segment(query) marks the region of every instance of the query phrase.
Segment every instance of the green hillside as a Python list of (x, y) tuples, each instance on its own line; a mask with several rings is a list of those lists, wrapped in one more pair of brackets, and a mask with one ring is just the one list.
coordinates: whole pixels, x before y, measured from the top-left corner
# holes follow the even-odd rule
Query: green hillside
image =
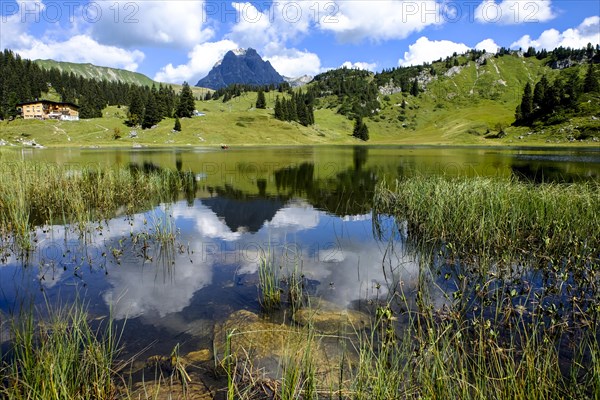
[[(568, 109), (556, 108), (551, 117), (515, 126), (515, 111), (521, 102), (525, 85), (529, 83), (532, 87), (545, 75), (550, 82), (558, 82), (567, 90), (575, 75), (582, 87), (590, 64), (586, 60), (570, 63), (570, 67), (561, 70), (550, 68), (552, 57), (525, 57), (520, 51), (496, 55), (476, 53), (459, 55), (427, 65), (381, 72), (377, 74), (342, 69), (327, 72), (308, 85), (300, 88), (266, 91), (266, 109), (256, 109), (257, 91), (238, 92), (231, 96), (212, 96), (210, 100), (203, 100), (206, 89), (195, 88), (196, 108), (203, 116), (181, 119), (182, 132), (173, 131), (175, 120), (167, 117), (151, 129), (132, 128), (126, 125), (128, 110), (127, 105), (106, 107), (101, 118), (70, 122), (16, 120), (2, 123), (0, 139), (16, 144), (33, 139), (40, 144), (50, 146), (122, 146), (145, 145), (154, 146), (177, 145), (207, 146), (232, 145), (365, 144), (352, 136), (355, 112), (359, 112), (369, 131), (369, 144), (515, 145), (550, 145), (570, 143), (597, 147), (600, 136), (600, 91), (582, 92)], [(314, 98), (314, 125), (304, 126), (296, 122), (285, 122), (274, 118), (275, 98), (290, 98), (291, 90), (302, 91)], [(598, 64), (591, 64), (595, 80), (600, 74)], [(352, 90), (361, 91), (362, 95), (352, 95)]]
[(85, 64), (66, 62), (60, 62), (52, 60), (34, 60), (38, 65), (45, 69), (55, 68), (62, 72), (66, 72), (81, 76), (87, 79), (104, 80), (111, 82), (119, 82), (143, 86), (151, 86), (158, 83), (143, 74), (126, 70), (99, 66), (87, 63)]

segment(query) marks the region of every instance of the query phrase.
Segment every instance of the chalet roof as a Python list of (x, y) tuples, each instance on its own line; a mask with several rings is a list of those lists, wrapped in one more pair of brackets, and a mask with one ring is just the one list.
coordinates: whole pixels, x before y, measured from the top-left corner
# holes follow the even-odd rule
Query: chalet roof
[(73, 103), (67, 102), (58, 102), (47, 100), (32, 100), (34, 101), (30, 101), (16, 104), (17, 107), (19, 107), (27, 105), (40, 103), (44, 104), (48, 104), (62, 106), (69, 106), (78, 110), (79, 106)]

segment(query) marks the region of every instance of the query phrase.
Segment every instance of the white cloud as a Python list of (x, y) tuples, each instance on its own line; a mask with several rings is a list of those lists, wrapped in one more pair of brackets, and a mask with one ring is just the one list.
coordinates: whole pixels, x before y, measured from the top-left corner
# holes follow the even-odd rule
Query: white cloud
[(151, 45), (190, 48), (194, 45), (211, 39), (215, 31), (203, 25), (206, 19), (205, 2), (201, 0), (195, 1), (187, 1), (175, 0), (173, 1), (153, 1), (127, 2), (97, 1), (92, 4), (100, 10), (101, 17), (92, 19), (87, 18), (88, 25), (92, 36), (102, 42), (124, 47), (143, 46)]
[(526, 49), (532, 47), (539, 49), (544, 49), (551, 50), (560, 46), (576, 48), (583, 48), (589, 43), (595, 45), (600, 44), (600, 17), (594, 16), (585, 19), (578, 27), (568, 29), (561, 33), (555, 29), (550, 29), (543, 32), (537, 39), (532, 39), (528, 34), (522, 37), (509, 47)]
[(497, 53), (498, 50), (500, 46), (497, 45), (493, 39), (489, 38), (488, 38), (476, 44), (475, 47), (476, 50), (484, 50), (488, 53), (492, 53), (493, 54)]
[(315, 1), (307, 2), (287, 1), (273, 2), (271, 6), (261, 12), (251, 3), (232, 3), (238, 14), (238, 21), (226, 37), (246, 47), (260, 48), (274, 42), (281, 44), (298, 39), (298, 37), (309, 33), (312, 26), (322, 31), (335, 33), (337, 39), (343, 42), (359, 42), (366, 39), (376, 41), (405, 38), (412, 33), (420, 31), (427, 26), (444, 23), (441, 4), (431, 0), (426, 0), (418, 2), (389, 0), (372, 1)]
[(363, 70), (374, 71), (378, 64), (374, 63), (360, 62), (355, 62), (353, 63), (349, 61), (345, 61), (341, 66), (346, 68), (353, 69), (359, 69)]
[(405, 38), (414, 32), (418, 32), (428, 26), (443, 23), (442, 10), (439, 3), (429, 0), (416, 2), (407, 1), (379, 0), (381, 1), (343, 1), (323, 3), (319, 15), (319, 28), (325, 31), (332, 31), (341, 42), (358, 42), (365, 39), (376, 41)]
[(206, 206), (199, 204), (192, 208), (182, 203), (179, 203), (171, 209), (171, 213), (177, 222), (180, 219), (194, 221), (196, 237), (200, 237), (210, 239), (221, 239), (231, 241), (239, 239), (242, 232), (233, 232), (211, 209)]
[(18, 2), (18, 9), (14, 14), (2, 18), (1, 25), (2, 33), (0, 47), (5, 48), (10, 48), (25, 58), (32, 59), (51, 59), (81, 63), (92, 63), (97, 65), (128, 69), (133, 71), (137, 70), (139, 63), (145, 58), (144, 53), (138, 50), (127, 50), (114, 46), (102, 44), (86, 34), (75, 34), (64, 40), (50, 39), (45, 33), (42, 37), (34, 36), (28, 32), (32, 23), (37, 23), (44, 18), (41, 14), (46, 7), (40, 0)]
[(321, 212), (308, 204), (297, 202), (281, 209), (276, 212), (271, 221), (265, 223), (265, 227), (270, 228), (285, 228), (288, 232), (293, 231), (299, 231), (305, 229), (310, 229), (315, 228), (319, 224)]
[(404, 53), (404, 57), (398, 61), (398, 65), (403, 66), (418, 65), (427, 62), (431, 62), (438, 59), (450, 56), (455, 52), (459, 54), (467, 52), (470, 48), (464, 44), (452, 42), (447, 40), (431, 41), (426, 37), (423, 36), (414, 43), (409, 46), (409, 51)]
[(515, 24), (544, 22), (553, 19), (555, 16), (550, 0), (505, 0), (498, 2), (494, 0), (484, 0), (475, 10), (475, 18), (478, 22), (483, 23)]
[(189, 59), (187, 63), (182, 65), (174, 66), (170, 63), (160, 69), (153, 79), (160, 82), (179, 83), (186, 81), (193, 85), (201, 78), (207, 75), (211, 68), (229, 51), (240, 47), (236, 43), (230, 40), (223, 40), (216, 42), (209, 42), (196, 45), (188, 54)]
[(264, 59), (269, 61), (278, 73), (284, 76), (291, 77), (298, 77), (304, 75), (315, 75), (321, 72), (321, 63), (317, 54), (306, 51), (302, 51), (295, 49), (282, 49), (275, 52), (271, 50), (270, 55), (265, 55)]
[[(270, 8), (260, 12), (252, 3), (232, 3), (238, 14), (238, 22), (234, 25), (229, 33), (224, 37), (238, 43), (243, 47), (251, 47), (260, 49), (274, 45), (279, 48), (283, 47), (286, 42), (296, 40), (300, 35), (308, 33), (310, 25), (310, 20), (308, 17), (307, 10), (302, 10), (301, 6), (306, 6), (305, 2), (300, 3), (287, 1), (285, 2), (273, 2)], [(297, 17), (292, 18), (292, 15), (297, 15)]]
[(34, 59), (52, 59), (80, 63), (90, 63), (102, 66), (107, 66), (117, 68), (122, 68), (133, 71), (137, 70), (139, 63), (145, 58), (144, 53), (138, 50), (131, 51), (112, 46), (103, 45), (86, 35), (76, 35), (65, 41), (57, 42), (52, 41), (45, 43), (28, 35), (21, 37), (20, 44), (28, 47), (18, 47), (13, 50), (25, 58)]

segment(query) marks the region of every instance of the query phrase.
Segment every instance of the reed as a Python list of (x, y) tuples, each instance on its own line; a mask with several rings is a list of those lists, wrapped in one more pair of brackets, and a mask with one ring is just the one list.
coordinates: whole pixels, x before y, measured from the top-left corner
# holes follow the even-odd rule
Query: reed
[(56, 309), (48, 309), (49, 316), (37, 324), (32, 311), (23, 314), (13, 323), (11, 347), (2, 368), (4, 378), (0, 383), (0, 397), (8, 399), (37, 399), (41, 400), (62, 399), (113, 399), (117, 394), (114, 363), (118, 350), (118, 338), (110, 318), (102, 328), (93, 329), (87, 320), (88, 316), (83, 306), (77, 304)]
[[(11, 163), (0, 163), (0, 229), (4, 241), (12, 240), (17, 244), (25, 246), (30, 245), (29, 237), (33, 228), (51, 223), (73, 224), (84, 233), (91, 223), (111, 218), (122, 213), (128, 214), (152, 208), (162, 202), (172, 202), (185, 193), (189, 196), (195, 191), (195, 181), (186, 173), (156, 168), (145, 171), (131, 166), (118, 166), (114, 167), (100, 166), (72, 166), (22, 161)], [(157, 233), (169, 235), (173, 232), (163, 230)]]
[(269, 312), (280, 308), (281, 304), (281, 293), (279, 272), (280, 268), (276, 264), (271, 253), (266, 251), (260, 258), (258, 267), (259, 287), (259, 301), (263, 310)]
[(467, 259), (487, 258), (505, 264), (524, 259), (535, 260), (541, 263), (566, 263), (572, 265), (591, 263), (598, 264), (600, 248), (600, 183), (594, 182), (565, 184), (547, 183), (537, 184), (520, 182), (515, 179), (495, 178), (453, 178), (416, 176), (399, 181), (393, 186), (383, 182), (376, 189), (373, 212), (375, 216), (392, 215), (397, 221), (405, 223), (408, 239), (416, 244), (442, 248), (451, 256)]

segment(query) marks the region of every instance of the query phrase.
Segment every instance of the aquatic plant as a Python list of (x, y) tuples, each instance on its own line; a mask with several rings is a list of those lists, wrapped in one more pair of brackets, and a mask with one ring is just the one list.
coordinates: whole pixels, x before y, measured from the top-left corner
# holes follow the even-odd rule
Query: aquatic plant
[[(48, 224), (72, 224), (84, 237), (90, 228), (91, 223), (108, 219), (121, 214), (127, 214), (150, 209), (163, 202), (172, 202), (185, 194), (188, 198), (195, 193), (195, 181), (189, 173), (174, 171), (166, 169), (130, 166), (104, 166), (98, 165), (78, 166), (60, 165), (47, 163), (19, 161), (12, 163), (0, 163), (0, 240), (12, 242), (20, 248), (28, 249), (32, 247), (31, 232), (36, 227)], [(173, 230), (165, 224), (161, 224), (158, 235), (168, 238)]]
[(376, 223), (380, 215), (392, 215), (401, 224), (406, 224), (404, 231), (412, 244), (443, 248), (449, 256), (455, 256), (464, 261), (484, 258), (505, 265), (522, 260), (544, 264), (564, 263), (571, 265), (598, 264), (600, 260), (600, 184), (596, 182), (582, 182), (566, 184), (550, 183), (533, 184), (506, 178), (456, 178), (415, 176), (398, 181), (393, 187), (383, 181), (378, 185), (375, 195), (373, 212)]
[(48, 307), (48, 318), (37, 320), (32, 310), (26, 311), (13, 320), (12, 339), (9, 351), (0, 370), (4, 379), (0, 381), (0, 397), (11, 399), (37, 399), (41, 400), (62, 399), (113, 399), (117, 393), (115, 357), (118, 353), (118, 336), (110, 317), (97, 328), (92, 328), (85, 308), (78, 303), (72, 305), (55, 308)]
[(260, 258), (258, 267), (259, 287), (259, 301), (263, 309), (268, 312), (279, 308), (281, 304), (281, 295), (279, 271), (280, 268), (276, 265), (271, 252), (266, 252)]

